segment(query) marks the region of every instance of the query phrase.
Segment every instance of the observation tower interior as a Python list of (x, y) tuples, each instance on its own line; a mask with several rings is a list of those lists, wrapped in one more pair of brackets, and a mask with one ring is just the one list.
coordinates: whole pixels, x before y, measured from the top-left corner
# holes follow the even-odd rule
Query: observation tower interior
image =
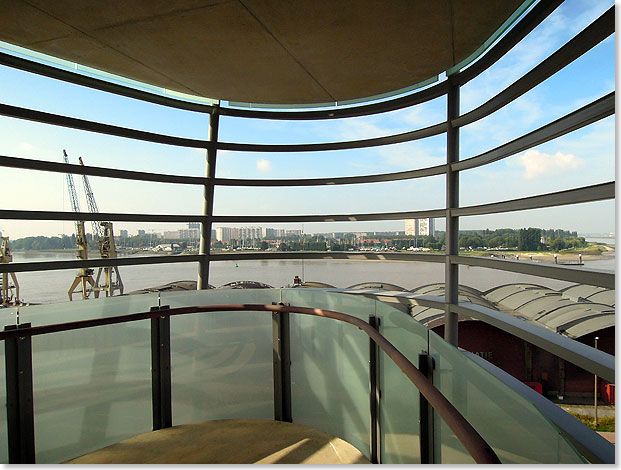
[[(12, 305), (2, 309), (0, 390), (0, 463), (421, 463), (615, 463), (614, 445), (558, 406), (564, 399), (603, 399), (614, 407), (615, 359), (615, 272), (586, 263), (541, 262), (516, 255), (480, 256), (460, 245), (460, 232), (497, 217), (586, 219), (615, 214), (614, 148), (598, 173), (599, 154), (589, 163), (568, 145), (595, 154), (614, 122), (614, 56), (615, 4), (589, 5), (563, 0), (445, 1), (429, 2), (218, 0), (91, 2), (16, 0), (4, 5), (0, 26), (0, 77), (9, 91), (0, 91), (0, 117), (5, 125), (0, 163), (14, 198), (0, 210), (0, 222), (33, 226), (62, 221), (85, 230), (84, 221), (106, 224), (107, 255), (88, 259), (85, 241), (79, 259), (27, 261), (14, 257), (0, 265), (3, 287), (11, 276), (70, 272), (76, 283), (95, 268), (106, 272), (109, 295), (70, 302)], [(395, 228), (412, 219), (426, 219), (426, 230), (443, 229), (441, 250), (347, 251), (215, 250), (216, 224), (306, 226), (318, 233), (350, 230), (372, 239), (383, 225)], [(111, 223), (123, 227), (200, 223), (200, 243), (194, 253), (117, 255)], [(42, 180), (76, 174), (88, 178), (91, 212), (56, 207)], [(124, 270), (134, 269), (144, 277), (174, 265), (196, 268), (196, 289), (140, 286), (133, 293)], [(281, 269), (289, 261), (297, 280), (275, 285), (269, 278), (218, 280), (218, 266), (257, 263), (257, 272)], [(62, 163), (57, 149), (42, 148), (56, 135), (95, 154), (82, 164)], [(501, 165), (525, 166), (520, 181), (504, 176)], [(327, 274), (337, 267), (359, 272), (337, 283)], [(544, 192), (532, 180), (543, 168), (552, 173)], [(304, 278), (305, 264), (317, 263), (317, 278)], [(412, 282), (388, 275), (399, 266)], [(582, 173), (578, 179), (561, 173), (566, 166)], [(533, 43), (554, 47), (536, 55)]]

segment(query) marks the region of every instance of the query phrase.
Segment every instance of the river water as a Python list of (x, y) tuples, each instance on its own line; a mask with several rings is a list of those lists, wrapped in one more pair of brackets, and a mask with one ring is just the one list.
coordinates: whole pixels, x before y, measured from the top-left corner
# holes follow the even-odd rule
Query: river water
[[(379, 281), (396, 284), (408, 289), (436, 282), (444, 282), (444, 265), (439, 263), (405, 262), (394, 261), (288, 260), (259, 261), (257, 260), (212, 262), (209, 283), (217, 287), (232, 281), (245, 280), (259, 281), (278, 288), (291, 283), (296, 275), (307, 281), (320, 281), (339, 287), (346, 287), (366, 281)], [(76, 269), (17, 273), (20, 286), (20, 298), (26, 302), (37, 303), (63, 302), (68, 300), (67, 291), (75, 276)], [(197, 280), (198, 263), (174, 263), (148, 266), (127, 266), (119, 268), (126, 292), (183, 280)], [(571, 283), (483, 268), (460, 266), (460, 284), (464, 284), (484, 291), (503, 284), (518, 282), (529, 282), (557, 289), (571, 285)], [(71, 252), (60, 253), (48, 252), (13, 252), (14, 262), (57, 261), (75, 259)], [(615, 257), (611, 256), (600, 260), (585, 262), (585, 267), (615, 271)]]

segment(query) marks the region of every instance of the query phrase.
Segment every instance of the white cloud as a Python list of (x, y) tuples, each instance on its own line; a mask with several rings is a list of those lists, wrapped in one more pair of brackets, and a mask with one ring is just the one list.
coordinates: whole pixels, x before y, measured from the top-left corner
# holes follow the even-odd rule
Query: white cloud
[(584, 161), (572, 154), (566, 154), (559, 152), (552, 154), (545, 153), (531, 149), (518, 157), (519, 164), (523, 166), (525, 170), (522, 176), (527, 179), (532, 179), (544, 175), (549, 176), (557, 173), (575, 169), (583, 165)]
[(29, 152), (34, 149), (34, 146), (31, 144), (27, 142), (20, 142), (18, 145), (19, 150), (25, 152)]
[(264, 172), (264, 173), (272, 171), (271, 170), (271, 163), (269, 160), (265, 159), (259, 159), (257, 162), (257, 168), (260, 172)]

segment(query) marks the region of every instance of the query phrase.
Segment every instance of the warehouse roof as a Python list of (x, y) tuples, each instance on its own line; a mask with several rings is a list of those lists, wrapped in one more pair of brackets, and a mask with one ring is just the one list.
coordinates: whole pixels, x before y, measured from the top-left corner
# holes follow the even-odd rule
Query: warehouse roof
[[(489, 307), (572, 338), (577, 338), (615, 325), (614, 290), (578, 285), (558, 291), (539, 285), (527, 283), (515, 283), (501, 286), (482, 292), (468, 286), (459, 286), (459, 301), (465, 301)], [(413, 306), (412, 315), (415, 319), (432, 328), (444, 323), (444, 314), (442, 310), (419, 306)], [(435, 283), (410, 290), (417, 294), (444, 296), (444, 283)], [(473, 319), (460, 315), (460, 321)], [(586, 294), (586, 298), (577, 294)]]

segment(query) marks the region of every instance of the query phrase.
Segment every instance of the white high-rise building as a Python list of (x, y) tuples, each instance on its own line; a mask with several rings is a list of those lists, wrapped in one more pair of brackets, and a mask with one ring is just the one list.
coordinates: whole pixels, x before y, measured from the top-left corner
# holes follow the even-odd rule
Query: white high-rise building
[(231, 236), (233, 235), (233, 228), (229, 227), (217, 227), (216, 230), (216, 240), (223, 242), (228, 241), (229, 241), (235, 237)]
[(250, 227), (241, 227), (237, 230), (239, 230), (239, 234), (238, 239), (246, 240), (249, 239), (262, 239), (262, 228), (259, 226), (252, 226)]
[(418, 219), (406, 219), (405, 222), (405, 235), (409, 235), (413, 236), (417, 235)]
[(418, 235), (425, 236), (434, 235), (435, 233), (434, 218), (425, 218), (423, 219), (418, 219), (418, 227), (419, 231)]
[(262, 233), (264, 238), (273, 239), (281, 238), (285, 236), (285, 229), (275, 228), (264, 228)]
[(405, 219), (405, 235), (422, 236), (435, 235), (435, 224), (433, 218), (425, 218), (421, 219)]
[(216, 240), (224, 242), (226, 241), (235, 240), (262, 239), (263, 228), (259, 226), (252, 226), (250, 227), (216, 227)]

